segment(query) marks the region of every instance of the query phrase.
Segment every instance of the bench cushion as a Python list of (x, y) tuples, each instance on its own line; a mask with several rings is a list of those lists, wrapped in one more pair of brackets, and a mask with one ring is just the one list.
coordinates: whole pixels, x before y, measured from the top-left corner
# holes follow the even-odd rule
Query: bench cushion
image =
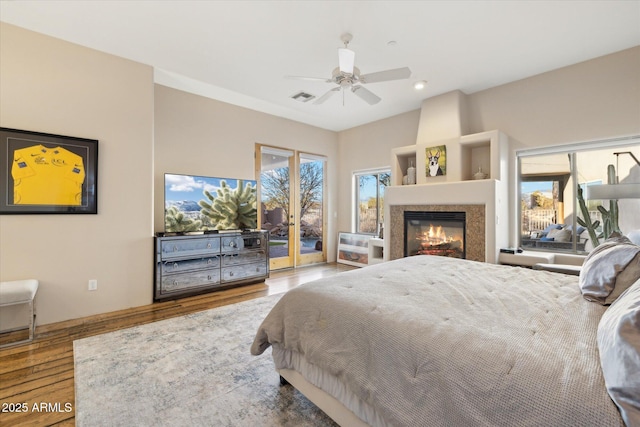
[(38, 280), (32, 279), (24, 280), (0, 282), (0, 305), (13, 304), (23, 302), (28, 302), (34, 299), (38, 288)]

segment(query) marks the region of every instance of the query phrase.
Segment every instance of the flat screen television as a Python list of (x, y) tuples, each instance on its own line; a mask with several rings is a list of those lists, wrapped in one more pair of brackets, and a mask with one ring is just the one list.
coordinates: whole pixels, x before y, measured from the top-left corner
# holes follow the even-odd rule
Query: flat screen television
[(233, 230), (256, 229), (257, 223), (257, 182), (253, 180), (246, 180), (231, 178), (209, 177), (179, 174), (165, 174), (164, 178), (165, 192), (165, 232), (203, 232), (217, 230)]

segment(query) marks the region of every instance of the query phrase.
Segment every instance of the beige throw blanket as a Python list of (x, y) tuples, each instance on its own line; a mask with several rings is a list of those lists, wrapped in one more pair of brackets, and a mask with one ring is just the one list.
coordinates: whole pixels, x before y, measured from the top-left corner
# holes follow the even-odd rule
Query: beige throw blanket
[[(304, 356), (307, 362), (340, 379), (351, 392), (376, 409), (387, 426), (623, 426), (618, 410), (607, 393), (601, 371), (596, 340), (598, 322), (606, 307), (583, 300), (575, 276), (439, 257), (416, 256), (367, 267), (303, 285), (287, 292), (260, 326), (251, 349), (252, 354), (261, 354), (272, 342)], [(282, 359), (275, 368), (292, 368)]]

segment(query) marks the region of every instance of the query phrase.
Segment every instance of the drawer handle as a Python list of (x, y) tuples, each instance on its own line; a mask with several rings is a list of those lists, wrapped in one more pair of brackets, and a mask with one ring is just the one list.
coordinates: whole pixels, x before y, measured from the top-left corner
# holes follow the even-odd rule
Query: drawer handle
[(260, 270), (260, 268), (258, 267), (256, 267), (256, 272), (259, 272)]
[(174, 246), (173, 249), (174, 252), (178, 251), (178, 247), (176, 246)]
[(230, 247), (234, 247), (236, 246), (235, 242), (231, 241), (229, 244)]
[(209, 275), (207, 276), (208, 280), (211, 280), (213, 278), (211, 277), (213, 276)]
[(211, 243), (208, 243), (207, 245), (207, 249), (211, 249), (212, 245), (211, 247)]
[(233, 272), (229, 272), (229, 276), (233, 276), (235, 274)]
[(208, 265), (212, 264), (213, 260), (212, 262), (212, 259), (208, 259), (207, 262), (207, 264), (210, 264)]
[(178, 281), (176, 280), (174, 280), (173, 283), (174, 286), (177, 286), (178, 285)]
[(173, 269), (177, 269), (178, 267), (178, 263), (176, 262), (174, 263), (173, 264)]

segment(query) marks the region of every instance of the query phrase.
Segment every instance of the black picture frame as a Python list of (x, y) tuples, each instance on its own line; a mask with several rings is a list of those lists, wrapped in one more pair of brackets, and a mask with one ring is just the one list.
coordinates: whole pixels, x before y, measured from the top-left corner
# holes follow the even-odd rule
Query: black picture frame
[(98, 164), (98, 140), (59, 135), (0, 127), (0, 214), (97, 214)]

